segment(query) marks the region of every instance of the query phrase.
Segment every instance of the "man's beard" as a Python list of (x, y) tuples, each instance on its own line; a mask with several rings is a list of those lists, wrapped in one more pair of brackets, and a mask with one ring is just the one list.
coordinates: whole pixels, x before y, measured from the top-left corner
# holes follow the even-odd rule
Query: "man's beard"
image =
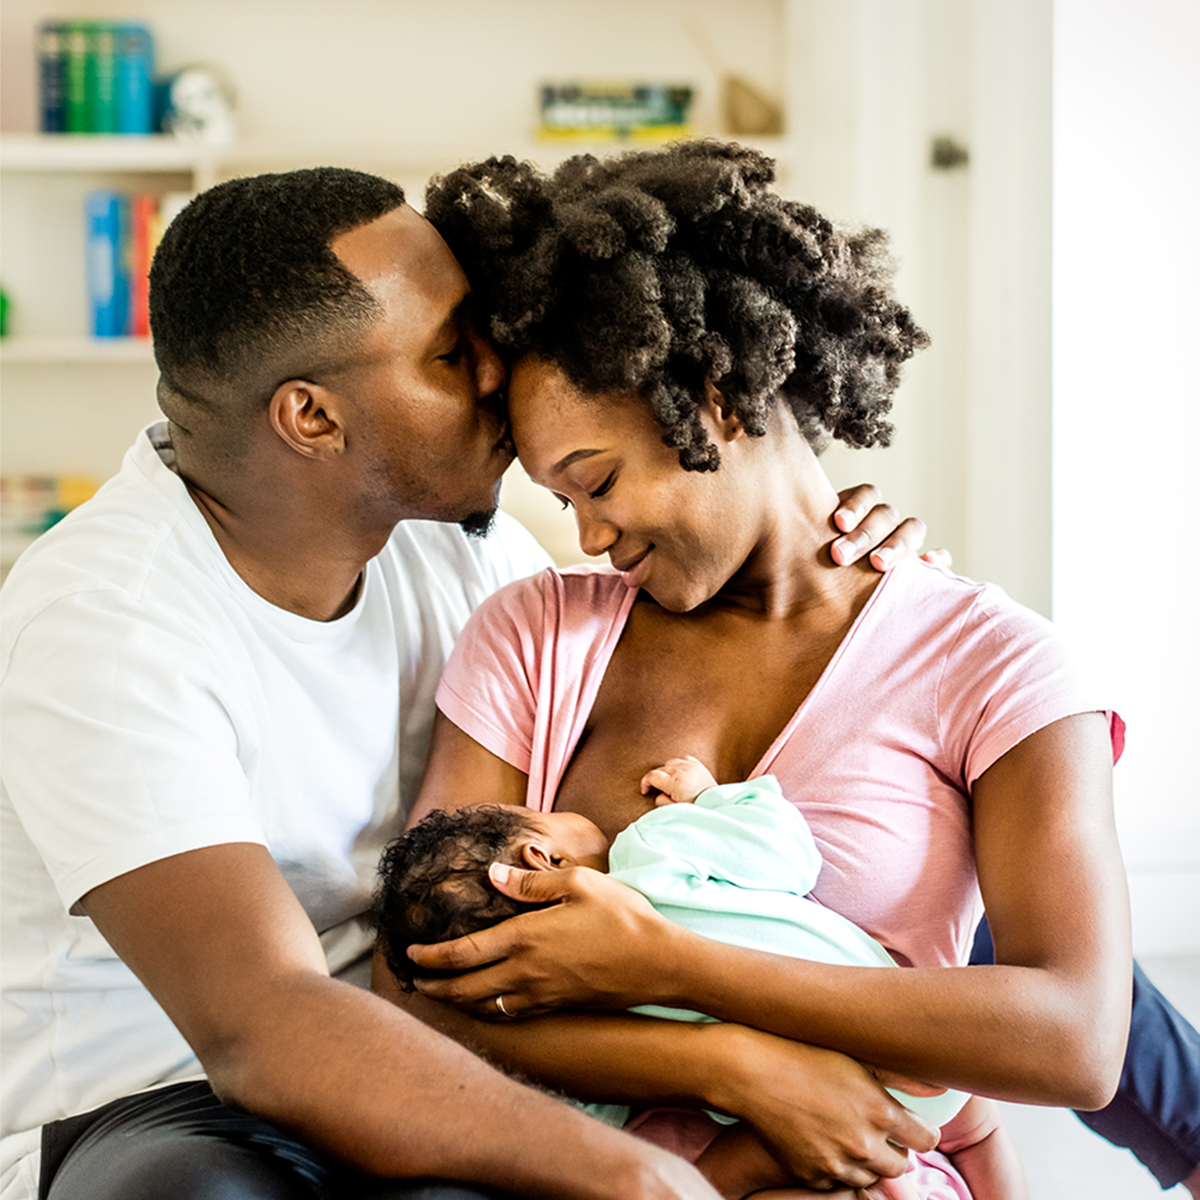
[(491, 534), (494, 528), (497, 509), (493, 506), (491, 509), (478, 511), (470, 514), (459, 521), (460, 528), (470, 537), (477, 538), (484, 538)]

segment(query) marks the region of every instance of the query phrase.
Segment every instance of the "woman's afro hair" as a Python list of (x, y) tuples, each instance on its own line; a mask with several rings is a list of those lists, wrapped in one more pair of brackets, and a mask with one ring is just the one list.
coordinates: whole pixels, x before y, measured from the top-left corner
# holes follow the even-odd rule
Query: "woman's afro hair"
[(466, 166), (430, 182), (425, 211), (465, 268), (495, 341), (511, 356), (532, 353), (557, 365), (584, 394), (635, 393), (647, 400), (686, 470), (715, 470), (720, 460), (698, 418), (706, 378), (711, 377), (750, 435), (762, 436), (778, 395), (789, 405), (806, 437), (818, 448), (831, 436), (857, 447), (888, 443), (892, 428), (886, 418), (903, 363), (929, 340), (891, 293), (892, 266), (881, 230), (839, 231), (811, 206), (783, 199), (771, 191), (775, 164), (761, 153), (733, 144), (698, 140), (602, 159), (587, 155), (570, 158), (550, 178), (509, 156)]

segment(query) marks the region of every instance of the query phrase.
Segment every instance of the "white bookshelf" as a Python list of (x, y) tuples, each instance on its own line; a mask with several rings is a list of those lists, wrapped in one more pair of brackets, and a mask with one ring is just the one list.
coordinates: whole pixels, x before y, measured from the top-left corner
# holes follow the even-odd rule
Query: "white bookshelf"
[(8, 133), (0, 136), (0, 171), (7, 173), (90, 173), (187, 174), (191, 176), (198, 191), (209, 186), (217, 179), (218, 153), (211, 148), (193, 145), (165, 135), (51, 135), (32, 133)]
[(0, 344), (0, 363), (7, 365), (44, 365), (74, 363), (103, 363), (146, 364), (153, 361), (152, 347), (148, 339), (130, 337), (103, 339), (80, 336), (51, 336), (25, 335), (5, 338)]

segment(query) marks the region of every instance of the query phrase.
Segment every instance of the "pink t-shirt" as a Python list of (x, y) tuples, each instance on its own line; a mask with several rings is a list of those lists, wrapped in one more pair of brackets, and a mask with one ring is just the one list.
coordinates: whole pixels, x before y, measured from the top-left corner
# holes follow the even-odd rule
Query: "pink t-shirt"
[[(772, 774), (807, 819), (824, 862), (812, 897), (854, 922), (882, 943), (902, 966), (965, 965), (982, 908), (972, 851), (969, 791), (977, 777), (1019, 741), (1059, 718), (1105, 707), (1078, 679), (1048, 621), (1017, 604), (995, 586), (978, 584), (916, 561), (905, 561), (882, 579), (811, 692), (751, 774)], [(584, 567), (545, 573), (503, 588), (476, 610), (455, 648), (438, 689), (437, 704), (452, 721), (491, 752), (528, 774), (527, 805), (549, 811), (636, 597), (609, 569)], [(910, 1155), (909, 1173), (883, 1187), (888, 1195), (926, 1200), (969, 1200), (970, 1191), (944, 1155)], [(640, 1134), (693, 1160), (717, 1128), (698, 1113), (652, 1114)], [(1119, 754), (1123, 728), (1114, 715), (1112, 733)]]
[[(808, 820), (824, 862), (813, 896), (879, 940), (902, 966), (965, 965), (982, 910), (972, 852), (969, 789), (986, 769), (1025, 737), (1063, 716), (1105, 708), (1078, 680), (1049, 622), (990, 585), (974, 583), (916, 561), (907, 561), (883, 577), (815, 686), (752, 773), (773, 775)], [(507, 586), (479, 607), (457, 643), (438, 690), (437, 704), (452, 721), (486, 748), (529, 775), (527, 805), (549, 810), (636, 596), (609, 569), (586, 567), (543, 573)]]

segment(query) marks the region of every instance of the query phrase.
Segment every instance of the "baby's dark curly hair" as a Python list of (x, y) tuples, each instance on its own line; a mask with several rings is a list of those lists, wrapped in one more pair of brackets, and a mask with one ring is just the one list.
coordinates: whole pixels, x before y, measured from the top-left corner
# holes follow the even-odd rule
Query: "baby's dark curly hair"
[(283, 378), (309, 377), (379, 316), (379, 303), (335, 255), (329, 245), (339, 235), (374, 220), (404, 204), (404, 190), (383, 178), (343, 168), (324, 167), (229, 180), (200, 194), (170, 223), (154, 256), (150, 276), (150, 317), (155, 355), (166, 387), (189, 401), (207, 403), (233, 395), (245, 401), (263, 400)]
[(814, 208), (773, 194), (774, 162), (760, 153), (735, 144), (698, 140), (604, 159), (586, 155), (570, 158), (549, 178), (509, 156), (466, 166), (430, 182), (425, 211), (467, 271), (484, 310), (490, 313), (492, 336), (513, 356), (531, 353), (555, 363), (583, 393), (635, 392), (647, 400), (686, 470), (715, 470), (720, 461), (698, 418), (705, 380), (711, 376), (749, 434), (761, 436), (778, 395), (789, 405), (807, 439), (819, 449), (830, 435), (856, 447), (888, 443), (892, 429), (886, 418), (903, 363), (929, 339), (891, 292), (892, 265), (881, 230), (839, 231)]
[(476, 805), (452, 811), (435, 810), (384, 848), (379, 867), (379, 880), (372, 909), (372, 920), (389, 968), (406, 990), (412, 990), (412, 979), (443, 974), (417, 966), (406, 954), (413, 943), (434, 944), (486, 928), (521, 912), (545, 906), (513, 900), (496, 890), (487, 875), (492, 861), (519, 865), (513, 843), (531, 828), (527, 811), (519, 807), (503, 805)]

